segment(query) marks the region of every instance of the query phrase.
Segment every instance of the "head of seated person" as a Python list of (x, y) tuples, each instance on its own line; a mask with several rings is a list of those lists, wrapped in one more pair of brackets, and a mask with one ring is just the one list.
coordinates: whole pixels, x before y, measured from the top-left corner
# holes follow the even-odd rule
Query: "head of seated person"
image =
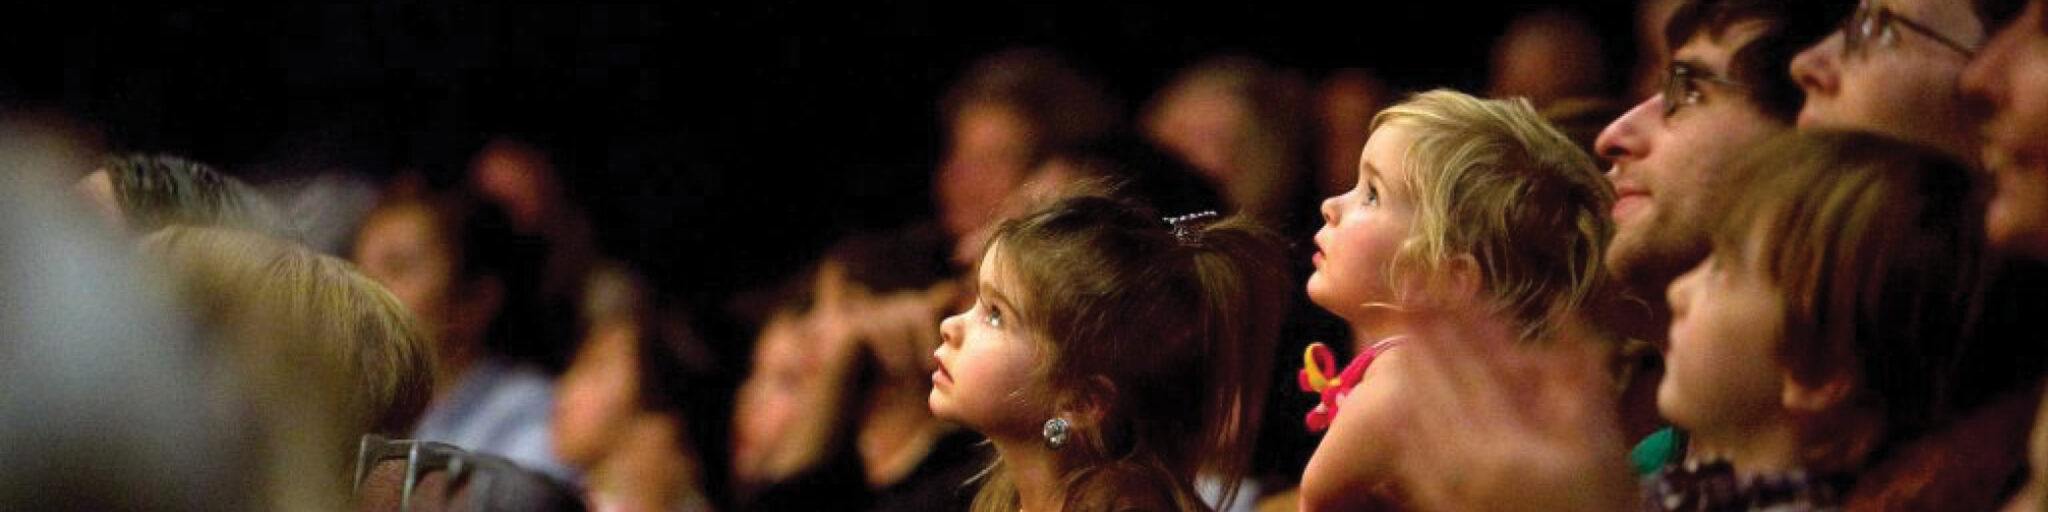
[(75, 192), (86, 199), (109, 223), (132, 234), (143, 235), (174, 224), (212, 226), (242, 229), (282, 236), (292, 235), (278, 211), (253, 187), (206, 164), (171, 155), (128, 154), (108, 158), (98, 170), (88, 174), (75, 185)]
[(418, 421), (432, 395), (434, 365), (428, 341), (404, 306), (389, 292), (345, 261), (259, 234), (220, 228), (172, 226), (142, 239), (143, 252), (169, 268), (190, 311), (214, 339), (216, 349), (255, 398), (257, 412), (282, 457), (327, 461), (338, 476), (346, 473), (360, 437), (367, 432), (400, 438)]

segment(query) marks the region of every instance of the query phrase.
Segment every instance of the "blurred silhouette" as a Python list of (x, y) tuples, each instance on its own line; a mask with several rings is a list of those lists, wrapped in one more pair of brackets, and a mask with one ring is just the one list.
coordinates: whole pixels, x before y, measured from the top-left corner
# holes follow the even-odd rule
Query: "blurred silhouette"
[(599, 264), (587, 277), (582, 318), (584, 338), (569, 368), (559, 381), (553, 419), (553, 449), (565, 462), (587, 474), (585, 498), (591, 509), (600, 511), (700, 511), (712, 508), (703, 486), (699, 459), (682, 412), (684, 361), (679, 353), (689, 340), (679, 340), (655, 324), (652, 291), (633, 273), (616, 263)]
[(1156, 94), (1144, 117), (1144, 134), (1164, 148), (1175, 153), (1216, 184), (1235, 211), (1246, 213), (1277, 229), (1295, 225), (1294, 212), (1306, 192), (1307, 138), (1307, 84), (1297, 73), (1272, 67), (1251, 57), (1227, 56), (1208, 59), (1187, 69)]
[(217, 228), (170, 226), (141, 240), (143, 252), (171, 270), (190, 313), (217, 343), (209, 348), (235, 371), (265, 425), (263, 440), (274, 449), (266, 462), (273, 469), (264, 475), (283, 487), (296, 482), (334, 490), (345, 481), (357, 440), (365, 434), (402, 435), (420, 418), (433, 392), (434, 372), (430, 342), (403, 305), (385, 289), (344, 262), (297, 245), (253, 233)]
[(940, 102), (941, 121), (947, 138), (945, 154), (934, 179), (934, 194), (942, 226), (954, 237), (960, 237), (988, 223), (998, 202), (1023, 182), (1024, 175), (1053, 149), (1081, 143), (1119, 130), (1118, 106), (1097, 83), (1074, 70), (1056, 55), (1041, 49), (1011, 49), (987, 56), (975, 62), (953, 85)]
[(1392, 93), (1384, 83), (1365, 69), (1347, 68), (1335, 71), (1321, 83), (1317, 107), (1321, 153), (1314, 189), (1315, 197), (1327, 197), (1341, 194), (1355, 184), (1360, 153), (1369, 136), (1372, 117), (1385, 105), (1390, 103)]
[(1525, 97), (1541, 108), (1558, 99), (1602, 96), (1607, 92), (1605, 62), (1600, 38), (1590, 25), (1580, 17), (1551, 7), (1514, 18), (1495, 42), (1490, 58), (1487, 96), (1496, 98)]
[[(0, 457), (8, 466), (0, 475), (0, 510), (200, 511), (277, 509), (340, 510), (338, 500), (317, 500), (326, 496), (265, 487), (263, 441), (255, 441), (236, 379), (211, 357), (200, 334), (179, 314), (170, 289), (137, 269), (133, 251), (87, 220), (91, 214), (61, 200), (64, 182), (92, 168), (88, 150), (59, 130), (31, 122), (34, 118), (8, 111), (12, 118), (0, 118), (0, 248), (0, 297), (8, 297), (0, 312), (0, 373), (7, 377), (0, 395)], [(287, 497), (314, 501), (285, 502)]]
[(549, 418), (553, 396), (552, 378), (532, 363), (544, 358), (557, 333), (569, 329), (561, 319), (575, 312), (544, 309), (536, 300), (544, 267), (541, 244), (516, 234), (502, 211), (456, 192), (432, 193), (410, 178), (400, 178), (372, 210), (360, 229), (353, 257), (367, 274), (385, 285), (412, 310), (434, 339), (437, 381), (435, 401), (411, 436), (422, 440), (448, 442), (470, 451), (499, 455), (572, 483), (576, 473), (559, 463), (550, 449)]

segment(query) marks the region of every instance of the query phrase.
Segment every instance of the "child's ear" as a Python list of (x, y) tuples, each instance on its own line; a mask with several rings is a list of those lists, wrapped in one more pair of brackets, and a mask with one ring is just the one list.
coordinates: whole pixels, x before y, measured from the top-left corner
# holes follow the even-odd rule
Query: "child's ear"
[(1449, 292), (1448, 297), (1454, 297), (1460, 301), (1476, 301), (1482, 294), (1484, 287), (1484, 274), (1475, 257), (1468, 253), (1460, 253), (1453, 257), (1442, 266), (1443, 273), (1438, 284), (1443, 292)]
[(1850, 399), (1854, 387), (1852, 378), (1845, 373), (1839, 372), (1815, 384), (1802, 383), (1788, 372), (1783, 376), (1784, 384), (1782, 388), (1782, 403), (1788, 411), (1811, 413), (1827, 410), (1841, 404)]

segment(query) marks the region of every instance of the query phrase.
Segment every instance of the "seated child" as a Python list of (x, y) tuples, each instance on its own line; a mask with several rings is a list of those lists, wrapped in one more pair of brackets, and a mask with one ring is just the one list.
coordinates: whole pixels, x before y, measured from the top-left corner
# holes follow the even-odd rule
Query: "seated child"
[(1732, 195), (1748, 202), (1711, 231), (1712, 254), (1673, 283), (1668, 292), (1672, 313), (1666, 371), (1656, 395), (1661, 414), (1691, 436), (1684, 462), (1668, 466), (1646, 482), (1646, 505), (1663, 510), (1797, 510), (1839, 507), (1859, 474), (1880, 455), (1953, 416), (1954, 397), (1944, 396), (1957, 374), (1960, 340), (1968, 339), (1982, 309), (1986, 275), (1992, 268), (1982, 235), (1985, 207), (1975, 173), (1935, 152), (1871, 135), (1817, 132), (1773, 140), (1740, 165), (1768, 166)]
[(1530, 345), (1547, 343), (1565, 326), (1585, 326), (1585, 312), (1607, 286), (1601, 257), (1612, 228), (1605, 214), (1613, 202), (1613, 192), (1588, 155), (1538, 115), (1526, 101), (1482, 100), (1454, 91), (1423, 92), (1378, 114), (1362, 154), (1356, 188), (1322, 203), (1325, 225), (1316, 235), (1315, 272), (1306, 284), (1310, 299), (1349, 323), (1358, 336), (1359, 357), (1342, 375), (1313, 355), (1302, 386), (1323, 391), (1325, 403), (1308, 417), (1311, 429), (1329, 428), (1302, 477), (1301, 502), (1303, 510), (1350, 509), (1403, 501), (1394, 466), (1401, 455), (1399, 424), (1412, 411), (1434, 405), (1415, 402), (1414, 393), (1402, 391), (1413, 365), (1399, 348), (1411, 314), (1472, 303), (1484, 305), (1484, 315), (1508, 326), (1513, 338)]
[(983, 433), (998, 455), (974, 501), (973, 510), (1207, 510), (1194, 487), (1198, 471), (1218, 476), (1231, 489), (1242, 478), (1257, 426), (1272, 345), (1287, 304), (1280, 245), (1271, 234), (1238, 217), (1211, 223), (1214, 213), (1162, 218), (1142, 208), (1107, 198), (1085, 196), (1061, 200), (1042, 210), (1004, 223), (992, 237), (977, 269), (972, 309), (943, 320), (929, 405), (935, 415)]

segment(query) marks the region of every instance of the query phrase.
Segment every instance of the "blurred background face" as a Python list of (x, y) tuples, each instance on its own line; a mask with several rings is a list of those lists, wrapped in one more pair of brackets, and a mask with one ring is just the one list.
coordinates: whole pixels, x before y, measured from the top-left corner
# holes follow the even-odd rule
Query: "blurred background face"
[(800, 413), (802, 387), (815, 366), (805, 352), (805, 334), (801, 315), (779, 314), (764, 327), (758, 339), (752, 370), (737, 392), (733, 419), (732, 450), (735, 476), (742, 481), (761, 481), (763, 477), (761, 464), (775, 456), (776, 442), (785, 437), (791, 424), (802, 420)]
[(1323, 82), (1318, 99), (1318, 120), (1321, 124), (1322, 150), (1320, 172), (1316, 183), (1318, 195), (1324, 197), (1342, 194), (1351, 189), (1357, 178), (1358, 155), (1369, 137), (1372, 116), (1380, 109), (1387, 95), (1385, 87), (1365, 71), (1353, 69), (1339, 72)]
[(430, 331), (438, 334), (450, 327), (450, 295), (454, 280), (454, 264), (441, 233), (437, 233), (429, 209), (419, 205), (402, 205), (376, 213), (366, 219), (358, 237), (352, 258), (364, 273), (386, 287), (404, 303)]
[(951, 126), (951, 146), (939, 172), (937, 190), (943, 224), (957, 238), (988, 222), (995, 207), (1021, 180), (1030, 162), (1034, 137), (1022, 118), (1013, 110), (1003, 105), (985, 102), (974, 102), (962, 106)]
[(492, 142), (480, 151), (472, 163), (472, 179), (481, 194), (504, 209), (515, 227), (524, 232), (533, 233), (554, 214), (556, 197), (561, 193), (555, 178), (555, 171), (545, 154), (531, 147), (514, 142), (501, 140)]
[(1230, 183), (1242, 173), (1237, 150), (1244, 144), (1242, 131), (1249, 113), (1244, 99), (1225, 84), (1212, 82), (1195, 82), (1171, 93), (1147, 125), (1147, 135), (1163, 147), (1182, 157), (1191, 165), (1217, 183)]
[(594, 468), (628, 431), (633, 413), (637, 410), (639, 374), (636, 349), (637, 333), (630, 322), (605, 321), (592, 328), (568, 369), (559, 380), (553, 416), (554, 451), (563, 461), (580, 468)]
[(1546, 10), (1526, 15), (1513, 21), (1503, 35), (1496, 41), (1491, 60), (1488, 95), (1494, 97), (1525, 97), (1540, 107), (1557, 99), (1598, 95), (1605, 75), (1599, 37), (1590, 25), (1580, 18), (1562, 11)]
[[(1976, 158), (1975, 128), (1958, 99), (1957, 81), (1970, 56), (1960, 49), (1944, 44), (1943, 39), (1971, 49), (1982, 45), (1984, 33), (1967, 0), (1877, 0), (1866, 3), (1864, 13), (1890, 12), (1891, 18), (1854, 16), (1841, 30), (1799, 54), (1791, 63), (1792, 74), (1808, 95), (1798, 118), (1799, 127), (1828, 127), (1880, 132), (1972, 159)], [(1860, 42), (1850, 48), (1847, 31), (1862, 33)]]
[(2033, 1), (1984, 48), (1963, 76), (1964, 92), (1988, 105), (1990, 118), (1982, 127), (1985, 138), (1983, 150), (1984, 163), (1996, 179), (1996, 190), (1986, 221), (1992, 244), (2039, 258), (2048, 259), (2048, 12), (2041, 1)]

